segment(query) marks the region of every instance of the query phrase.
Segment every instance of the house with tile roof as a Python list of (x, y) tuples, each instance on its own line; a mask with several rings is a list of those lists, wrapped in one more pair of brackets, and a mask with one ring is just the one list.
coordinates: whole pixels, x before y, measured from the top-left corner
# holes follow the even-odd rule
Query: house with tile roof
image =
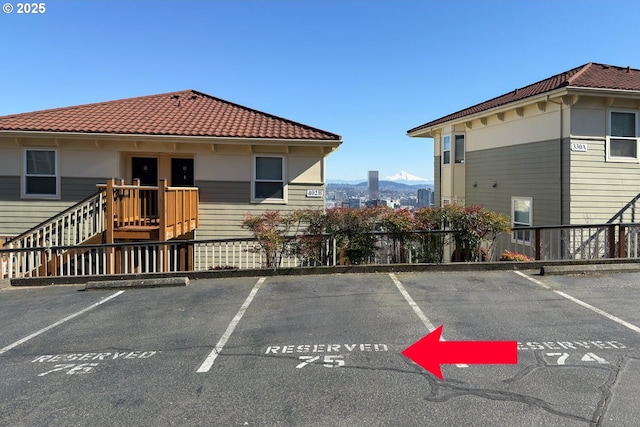
[[(193, 90), (176, 92), (18, 114), (0, 117), (0, 237), (14, 237), (89, 199), (98, 191), (104, 191), (111, 178), (118, 178), (111, 184), (121, 189), (114, 201), (140, 199), (127, 207), (135, 210), (128, 218), (160, 215), (150, 206), (158, 201), (143, 195), (142, 187), (165, 188), (153, 197), (184, 197), (174, 200), (171, 209), (186, 212), (187, 206), (197, 199), (196, 208), (189, 211), (190, 225), (174, 229), (170, 232), (160, 234), (160, 238), (193, 237), (200, 239), (248, 236), (240, 225), (245, 215), (270, 209), (323, 208), (325, 203), (325, 158), (343, 142), (338, 135), (230, 102)], [(123, 204), (93, 210), (115, 210), (110, 214), (116, 217)], [(68, 227), (77, 226), (77, 219), (66, 219)], [(149, 223), (138, 222), (138, 235)], [(87, 217), (88, 207), (74, 218)], [(176, 189), (175, 195), (167, 189)]]
[(634, 222), (634, 207), (640, 191), (640, 142), (638, 117), (640, 110), (640, 70), (596, 63), (589, 63), (450, 114), (430, 121), (407, 131), (409, 137), (434, 139), (435, 200), (437, 204), (459, 203), (465, 205), (479, 205), (511, 216), (514, 226), (532, 226), (618, 222)]

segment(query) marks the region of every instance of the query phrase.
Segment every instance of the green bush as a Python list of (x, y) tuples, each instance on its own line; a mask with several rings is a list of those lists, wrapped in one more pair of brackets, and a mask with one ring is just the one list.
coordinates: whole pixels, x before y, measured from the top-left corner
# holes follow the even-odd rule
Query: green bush
[[(422, 208), (413, 212), (403, 209), (395, 210), (385, 207), (370, 207), (362, 209), (336, 208), (325, 210), (299, 210), (288, 213), (268, 210), (259, 215), (245, 217), (242, 226), (251, 231), (258, 242), (259, 249), (265, 253), (268, 267), (278, 268), (284, 254), (295, 254), (315, 263), (324, 263), (327, 256), (339, 258), (341, 264), (361, 264), (373, 257), (376, 250), (376, 232), (388, 233), (393, 242), (393, 262), (406, 263), (406, 250), (411, 247), (420, 262), (441, 262), (444, 246), (444, 236), (426, 233), (435, 230), (446, 230), (451, 232), (452, 240), (456, 247), (453, 260), (462, 261), (483, 260), (487, 254), (481, 250), (481, 244), (488, 242), (492, 246), (499, 234), (510, 230), (510, 222), (508, 217), (485, 209), (480, 206), (465, 207), (457, 205), (448, 205), (440, 208)], [(324, 245), (327, 238), (336, 242), (335, 255), (333, 245), (328, 248)]]

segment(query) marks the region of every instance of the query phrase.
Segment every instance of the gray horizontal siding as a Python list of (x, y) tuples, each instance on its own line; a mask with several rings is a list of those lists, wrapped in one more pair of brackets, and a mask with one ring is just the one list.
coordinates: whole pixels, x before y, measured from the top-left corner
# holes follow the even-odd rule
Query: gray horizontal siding
[[(600, 223), (608, 221), (640, 192), (640, 164), (606, 161), (605, 148), (605, 141), (589, 140), (585, 141), (576, 139), (572, 142), (584, 143), (588, 146), (586, 152), (570, 152), (571, 160), (571, 223)], [(622, 221), (640, 221), (630, 210), (623, 216)]]
[(16, 176), (0, 176), (0, 203), (7, 201), (15, 201), (20, 200), (20, 177)]
[[(247, 214), (256, 215), (268, 210), (290, 211), (296, 209), (315, 208), (324, 209), (325, 198), (306, 198), (306, 189), (325, 189), (323, 184), (288, 184), (288, 200), (286, 204), (250, 203), (250, 182), (218, 182), (200, 181), (195, 184), (199, 187), (200, 201), (200, 226), (196, 235), (202, 239), (238, 237), (251, 235), (241, 228), (242, 221)], [(15, 236), (37, 225), (65, 209), (97, 192), (96, 184), (106, 182), (99, 179), (61, 178), (61, 200), (46, 200), (20, 199), (20, 177), (0, 177), (0, 236)]]
[(194, 184), (199, 188), (199, 197), (201, 203), (235, 204), (245, 204), (250, 203), (251, 191), (251, 182), (221, 181), (198, 181)]
[[(553, 140), (485, 150), (466, 152), (466, 184), (465, 188), (466, 205), (482, 205), (487, 209), (511, 216), (511, 196), (533, 197), (533, 217), (534, 225), (556, 225), (560, 223), (560, 164), (559, 141)], [(493, 187), (494, 180), (498, 186)]]
[(61, 198), (57, 200), (35, 199), (22, 199), (20, 192), (20, 177), (12, 176), (0, 177), (0, 236), (12, 236), (17, 235), (39, 224), (67, 208), (97, 192), (96, 184), (106, 182), (97, 178), (61, 178)]
[(61, 182), (61, 200), (75, 203), (97, 193), (98, 190), (96, 186), (98, 184), (105, 184), (108, 178), (70, 178), (62, 177)]
[(249, 232), (241, 227), (242, 220), (248, 215), (258, 215), (267, 210), (278, 210), (287, 212), (298, 209), (315, 208), (322, 209), (325, 205), (325, 198), (306, 198), (306, 189), (325, 189), (323, 184), (288, 184), (288, 199), (286, 204), (250, 203), (251, 183), (246, 182), (199, 181), (195, 184), (199, 188), (200, 198), (199, 212), (200, 224), (196, 233), (197, 239), (208, 239), (246, 237), (252, 236)]

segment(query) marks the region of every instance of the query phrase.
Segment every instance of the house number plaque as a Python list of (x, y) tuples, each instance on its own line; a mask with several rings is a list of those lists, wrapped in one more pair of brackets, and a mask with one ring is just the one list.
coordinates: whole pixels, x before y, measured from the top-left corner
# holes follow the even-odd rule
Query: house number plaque
[(320, 198), (324, 196), (324, 192), (323, 190), (315, 189), (313, 190), (307, 190), (306, 193), (306, 197), (311, 198)]

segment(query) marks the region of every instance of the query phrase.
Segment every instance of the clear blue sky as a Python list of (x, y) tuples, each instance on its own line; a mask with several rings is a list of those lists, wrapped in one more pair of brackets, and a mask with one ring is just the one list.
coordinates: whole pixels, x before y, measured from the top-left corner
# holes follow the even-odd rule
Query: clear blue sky
[(407, 129), (591, 61), (640, 68), (636, 17), (640, 16), (640, 1), (546, 0), (463, 1), (357, 0), (216, 0), (212, 1), (164, 0), (52, 0), (44, 1), (46, 10), (42, 15), (17, 14), (17, 0), (0, 0), (13, 5), (13, 13), (0, 13), (0, 115), (188, 89), (195, 90), (342, 135), (345, 143), (327, 159), (328, 179), (365, 179), (369, 170), (379, 170), (381, 178), (402, 170), (427, 178), (433, 178), (433, 141), (406, 137)]

